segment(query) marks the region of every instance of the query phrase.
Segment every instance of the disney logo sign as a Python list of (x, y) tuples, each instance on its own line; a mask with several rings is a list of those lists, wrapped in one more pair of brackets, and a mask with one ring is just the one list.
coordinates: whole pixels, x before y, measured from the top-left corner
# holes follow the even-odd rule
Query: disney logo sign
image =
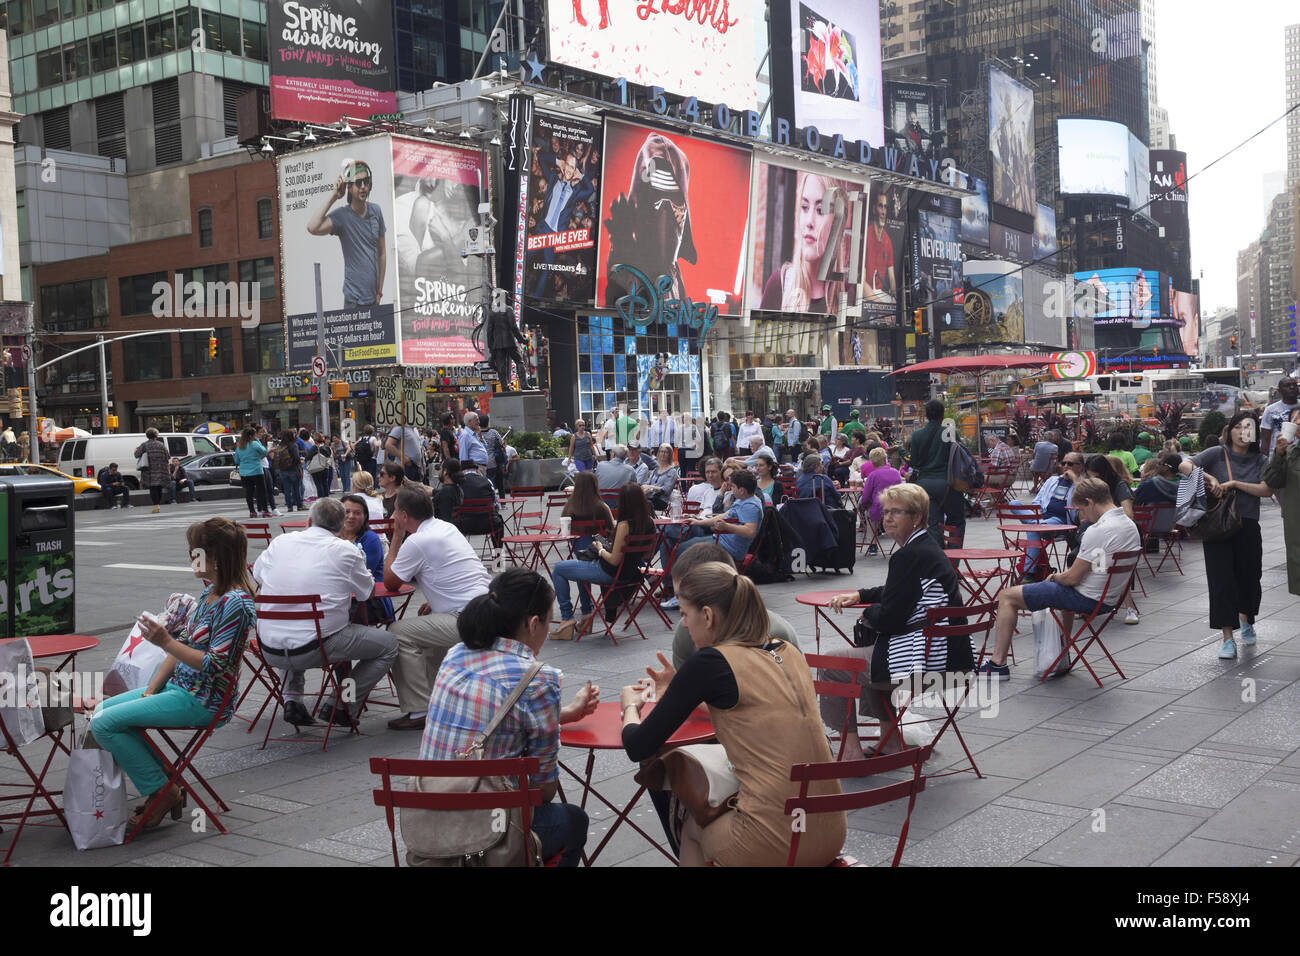
[(629, 325), (643, 327), (653, 324), (676, 324), (699, 330), (703, 337), (718, 320), (718, 307), (709, 303), (697, 303), (688, 298), (682, 299), (669, 298), (672, 292), (673, 278), (663, 274), (652, 284), (646, 275), (636, 268), (625, 264), (616, 264), (610, 267), (610, 274), (626, 273), (629, 292), (614, 302), (621, 318)]

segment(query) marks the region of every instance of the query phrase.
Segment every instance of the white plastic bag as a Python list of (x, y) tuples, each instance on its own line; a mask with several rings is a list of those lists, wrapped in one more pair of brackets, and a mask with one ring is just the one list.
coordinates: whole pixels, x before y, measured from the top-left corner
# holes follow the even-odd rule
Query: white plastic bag
[[(133, 627), (105, 677), (104, 692), (106, 697), (111, 697), (129, 690), (145, 687), (159, 666), (166, 658), (166, 652), (147, 641), (137, 623)], [(174, 593), (169, 598), (164, 609), (157, 616), (170, 635), (178, 639), (184, 634), (189, 619), (198, 601), (190, 594)]]
[[(16, 746), (21, 747), (41, 737), (45, 732), (41, 703), (33, 657), (26, 639), (0, 644), (0, 720)], [(0, 735), (0, 747), (6, 742)]]
[(1070, 655), (1062, 652), (1066, 646), (1060, 627), (1050, 612), (1046, 610), (1034, 611), (1032, 616), (1035, 656), (1035, 679), (1042, 679), (1057, 661), (1056, 665), (1050, 676), (1055, 677), (1064, 676), (1070, 669)]
[(76, 849), (85, 850), (123, 844), (128, 819), (124, 776), (110, 752), (99, 749), (78, 749), (71, 750), (63, 795), (65, 818)]

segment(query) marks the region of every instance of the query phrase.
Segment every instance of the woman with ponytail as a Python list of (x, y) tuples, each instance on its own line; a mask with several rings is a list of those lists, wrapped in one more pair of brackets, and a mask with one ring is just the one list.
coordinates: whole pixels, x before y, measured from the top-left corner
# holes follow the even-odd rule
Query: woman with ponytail
[[(789, 778), (792, 765), (832, 760), (819, 715), (811, 671), (795, 645), (770, 637), (769, 615), (754, 583), (724, 563), (712, 562), (691, 566), (689, 575), (674, 579), (683, 622), (698, 650), (687, 659), (678, 673), (661, 653), (662, 671), (649, 670), (659, 702), (643, 723), (640, 714), (645, 686), (635, 684), (622, 688), (623, 744), (631, 760), (642, 761), (654, 756), (697, 706), (706, 703), (717, 735), (741, 785), (727, 811), (703, 828), (689, 818), (682, 830), (680, 861), (681, 865), (782, 866), (789, 856), (792, 823), (783, 806), (799, 792)], [(798, 865), (823, 866), (833, 862), (843, 845), (847, 824), (842, 812), (809, 816), (799, 842)], [(810, 792), (817, 795), (841, 793), (838, 780), (815, 782)]]
[[(458, 616), (457, 627), (461, 642), (448, 651), (439, 670), (432, 693), (419, 755), (420, 759), (449, 760), (468, 747), (476, 735), (481, 732), (527, 672), (547, 639), (555, 594), (546, 578), (530, 570), (513, 568), (495, 576), (488, 592), (472, 599)], [(588, 681), (566, 708), (561, 706), (560, 671), (543, 664), (513, 709), (486, 743), (481, 759), (502, 759), (526, 755), (540, 758), (540, 772), (531, 778), (531, 785), (541, 790), (545, 802), (532, 813), (532, 830), (540, 839), (544, 859), (562, 853), (560, 866), (578, 866), (587, 835), (587, 813), (572, 804), (553, 802), (558, 789), (559, 724), (581, 720), (595, 711), (600, 689)]]

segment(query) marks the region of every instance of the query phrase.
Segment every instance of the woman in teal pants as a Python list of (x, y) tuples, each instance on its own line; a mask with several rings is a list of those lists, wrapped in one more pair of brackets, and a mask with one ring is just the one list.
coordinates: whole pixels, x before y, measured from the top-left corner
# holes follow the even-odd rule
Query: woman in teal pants
[[(111, 753), (147, 802), (137, 808), (129, 824), (132, 832), (143, 818), (144, 828), (156, 827), (168, 812), (178, 820), (184, 808), (184, 794), (175, 784), (169, 784), (166, 772), (140, 732), (141, 727), (206, 727), (217, 716), (219, 725), (228, 721), (233, 714), (243, 649), (255, 622), (255, 607), (247, 567), (247, 541), (242, 527), (222, 517), (191, 525), (186, 535), (196, 576), (208, 584), (179, 639), (172, 637), (158, 621), (142, 617), (139, 622), (145, 638), (169, 654), (145, 688), (130, 691), (102, 701), (92, 717), (90, 730), (100, 746)], [(144, 810), (166, 788), (146, 820)]]

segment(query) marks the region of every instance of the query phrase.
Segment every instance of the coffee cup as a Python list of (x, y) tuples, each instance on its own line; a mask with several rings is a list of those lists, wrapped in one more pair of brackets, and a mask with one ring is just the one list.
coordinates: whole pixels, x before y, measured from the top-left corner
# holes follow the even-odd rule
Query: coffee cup
[(560, 518), (560, 532), (562, 536), (567, 536), (570, 534), (571, 522), (571, 518), (566, 516)]
[(1297, 430), (1300, 426), (1296, 422), (1288, 421), (1282, 424), (1281, 429), (1281, 436), (1289, 443), (1293, 443), (1296, 438)]

